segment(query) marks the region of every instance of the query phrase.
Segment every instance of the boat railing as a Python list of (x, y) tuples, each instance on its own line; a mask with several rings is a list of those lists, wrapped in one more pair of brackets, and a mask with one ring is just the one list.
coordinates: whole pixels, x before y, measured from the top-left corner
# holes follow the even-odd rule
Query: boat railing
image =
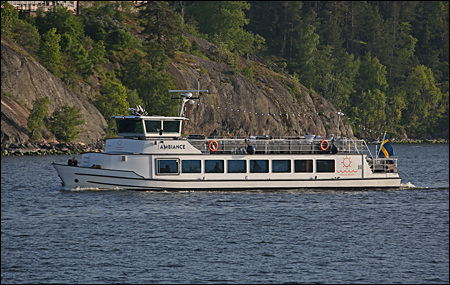
[(378, 157), (374, 158), (368, 158), (368, 162), (371, 169), (373, 173), (397, 173), (398, 171), (397, 167), (398, 157), (391, 157), (387, 158), (385, 157), (379, 158), (381, 157)]
[[(345, 138), (333, 139), (327, 139), (328, 147), (324, 152), (320, 146), (322, 139), (308, 140), (303, 138), (293, 137), (277, 137), (275, 138), (267, 136), (254, 139), (247, 137), (235, 137), (231, 138), (217, 137), (207, 137), (198, 139), (188, 139), (189, 143), (203, 153), (226, 154), (248, 154), (248, 146), (252, 146), (255, 154), (315, 154), (332, 153), (332, 148), (335, 147), (336, 153), (363, 154), (367, 154), (371, 157), (371, 153), (364, 140), (349, 139)], [(217, 141), (218, 146), (215, 152), (209, 149), (209, 143), (213, 140)]]

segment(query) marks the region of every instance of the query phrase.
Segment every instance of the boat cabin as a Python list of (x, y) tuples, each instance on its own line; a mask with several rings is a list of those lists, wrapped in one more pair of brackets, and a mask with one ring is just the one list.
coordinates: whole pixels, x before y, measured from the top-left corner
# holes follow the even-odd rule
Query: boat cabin
[(116, 120), (117, 134), (122, 138), (135, 138), (139, 139), (156, 138), (172, 138), (181, 137), (182, 121), (187, 119), (183, 117), (147, 116), (111, 116)]

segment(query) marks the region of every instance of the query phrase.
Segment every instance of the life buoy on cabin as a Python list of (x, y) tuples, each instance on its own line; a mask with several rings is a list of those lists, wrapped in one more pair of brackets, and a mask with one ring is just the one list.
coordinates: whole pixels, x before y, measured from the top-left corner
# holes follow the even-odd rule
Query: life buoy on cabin
[(208, 147), (211, 152), (215, 152), (218, 148), (218, 144), (215, 140), (211, 140), (208, 145)]
[(320, 149), (323, 151), (325, 151), (329, 148), (329, 144), (328, 141), (324, 139), (324, 140), (321, 141), (319, 147), (320, 145)]

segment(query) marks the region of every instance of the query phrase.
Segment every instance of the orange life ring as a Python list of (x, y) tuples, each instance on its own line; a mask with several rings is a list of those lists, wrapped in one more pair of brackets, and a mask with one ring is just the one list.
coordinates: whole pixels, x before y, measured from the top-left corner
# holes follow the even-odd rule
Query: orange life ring
[(218, 148), (218, 144), (215, 140), (211, 140), (208, 145), (208, 147), (211, 152), (215, 152)]
[[(324, 139), (324, 140), (321, 141), (319, 147), (320, 145), (320, 149), (323, 151), (325, 151), (329, 148), (329, 144), (328, 141)], [(324, 148), (324, 144), (325, 142), (326, 146)]]

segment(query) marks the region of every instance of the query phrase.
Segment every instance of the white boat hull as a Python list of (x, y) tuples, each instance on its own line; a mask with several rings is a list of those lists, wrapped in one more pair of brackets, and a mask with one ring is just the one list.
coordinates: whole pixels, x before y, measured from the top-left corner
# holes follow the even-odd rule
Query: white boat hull
[(287, 189), (310, 188), (396, 188), (400, 187), (401, 178), (397, 176), (381, 175), (378, 177), (338, 179), (334, 178), (317, 178), (301, 179), (287, 176), (277, 179), (272, 177), (262, 176), (250, 178), (243, 174), (241, 178), (237, 177), (234, 179), (226, 178), (226, 175), (215, 175), (211, 177), (204, 176), (196, 179), (175, 179), (153, 178), (146, 178), (133, 171), (88, 168), (88, 167), (71, 166), (59, 164), (53, 164), (61, 179), (65, 187), (74, 188), (113, 189), (152, 190), (239, 190), (266, 189)]

